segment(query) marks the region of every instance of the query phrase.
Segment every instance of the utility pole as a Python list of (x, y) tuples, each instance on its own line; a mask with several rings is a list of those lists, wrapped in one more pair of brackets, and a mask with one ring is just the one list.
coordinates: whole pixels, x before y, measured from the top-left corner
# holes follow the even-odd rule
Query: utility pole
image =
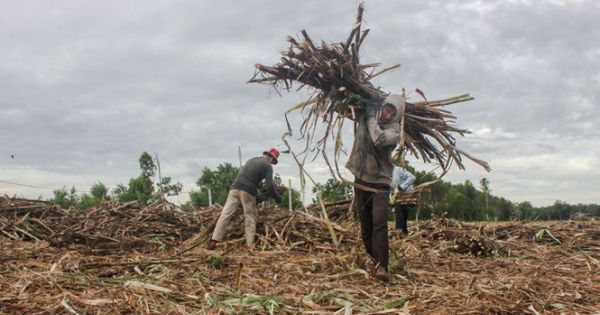
[(208, 200), (208, 206), (211, 207), (212, 207), (212, 195), (211, 186), (201, 186), (201, 189), (205, 189), (207, 190)]
[(289, 211), (291, 212), (293, 211), (292, 204), (292, 192), (291, 179), (289, 179), (288, 193), (289, 207)]
[(159, 179), (158, 186), (157, 184), (160, 194), (161, 198), (164, 198), (164, 193), (162, 189), (162, 183), (161, 170), (160, 166), (159, 157), (157, 152), (155, 152), (155, 157), (157, 169), (157, 171)]
[(305, 199), (305, 189), (306, 191), (305, 187), (302, 187), (302, 204), (304, 205), (306, 204)]

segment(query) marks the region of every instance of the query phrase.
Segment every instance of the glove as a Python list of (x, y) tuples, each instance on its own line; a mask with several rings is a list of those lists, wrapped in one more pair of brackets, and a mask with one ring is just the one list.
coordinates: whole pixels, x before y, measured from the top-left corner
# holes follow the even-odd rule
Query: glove
[(381, 92), (378, 91), (373, 94), (369, 100), (366, 105), (366, 112), (368, 117), (374, 116), (376, 112), (380, 109), (383, 104), (383, 100)]
[(256, 196), (256, 203), (257, 205), (262, 202), (268, 199), (268, 197), (266, 193), (261, 193)]
[(283, 197), (280, 195), (278, 195), (275, 199), (278, 204), (282, 202), (283, 201)]

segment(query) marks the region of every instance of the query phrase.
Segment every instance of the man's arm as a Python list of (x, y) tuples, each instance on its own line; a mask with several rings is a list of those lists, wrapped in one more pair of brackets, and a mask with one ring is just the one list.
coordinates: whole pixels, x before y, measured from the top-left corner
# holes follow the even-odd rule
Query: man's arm
[(372, 116), (367, 117), (367, 127), (371, 138), (375, 146), (382, 147), (394, 145), (398, 143), (400, 136), (399, 124), (395, 124), (388, 128), (384, 129), (380, 128), (376, 118)]
[(390, 184), (390, 189), (392, 193), (396, 193), (396, 192), (400, 187), (401, 180), (400, 179), (400, 170), (396, 167), (393, 168), (392, 176), (392, 180)]
[(406, 180), (400, 185), (400, 189), (401, 187), (402, 191), (405, 191), (407, 187), (410, 187), (415, 182), (416, 178), (413, 174), (407, 171), (405, 171), (406, 173)]
[(283, 197), (279, 194), (275, 188), (273, 181), (273, 172), (272, 167), (269, 167), (266, 174), (265, 179), (265, 185), (268, 191), (270, 196), (271, 196), (275, 199), (277, 203), (281, 203), (283, 199)]
[[(400, 138), (400, 126), (398, 122), (387, 124), (385, 129), (381, 128), (376, 118), (376, 114), (382, 107), (385, 100), (381, 91), (378, 91), (373, 94), (366, 106), (366, 118), (367, 128), (371, 138), (375, 146), (382, 147), (396, 145)], [(393, 105), (398, 112), (396, 113), (395, 118), (402, 116), (404, 112), (404, 102), (402, 98), (401, 104), (395, 104), (399, 100), (395, 100)]]

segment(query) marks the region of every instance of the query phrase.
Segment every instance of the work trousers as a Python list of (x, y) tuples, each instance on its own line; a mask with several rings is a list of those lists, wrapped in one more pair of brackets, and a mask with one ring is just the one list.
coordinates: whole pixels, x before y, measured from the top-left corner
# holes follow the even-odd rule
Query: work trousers
[(218, 220), (211, 239), (221, 242), (224, 236), (228, 225), (240, 206), (243, 208), (245, 228), (245, 237), (247, 246), (252, 247), (255, 239), (257, 215), (256, 202), (256, 197), (244, 191), (235, 189), (231, 189), (228, 194), (228, 196), (223, 209)]
[(394, 210), (395, 216), (395, 228), (397, 229), (401, 229), (404, 234), (408, 234), (407, 224), (410, 211), (410, 209), (414, 206), (410, 205), (396, 205)]
[(369, 192), (355, 187), (355, 201), (357, 206), (361, 228), (361, 235), (366, 251), (382, 269), (387, 270), (389, 253), (387, 215), (389, 207), (389, 187), (386, 185), (379, 185), (371, 184), (356, 180), (356, 183), (380, 190), (383, 192)]

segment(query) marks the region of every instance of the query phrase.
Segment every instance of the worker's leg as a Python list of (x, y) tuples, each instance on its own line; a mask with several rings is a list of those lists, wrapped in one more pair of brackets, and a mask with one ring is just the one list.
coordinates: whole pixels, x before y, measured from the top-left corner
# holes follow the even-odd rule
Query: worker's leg
[(402, 224), (402, 230), (404, 234), (408, 234), (407, 224), (409, 216), (410, 210), (413, 207), (409, 205), (403, 205), (402, 214), (403, 219)]
[(403, 216), (402, 209), (402, 205), (396, 204), (394, 207), (395, 225), (395, 229), (402, 229), (402, 224)]
[(373, 256), (383, 269), (387, 270), (389, 255), (388, 232), (387, 217), (388, 213), (389, 199), (389, 192), (372, 193), (372, 217), (373, 233), (372, 246)]
[(408, 234), (407, 226), (407, 222), (409, 210), (407, 205), (398, 205), (396, 209), (396, 229), (401, 229), (404, 234)]
[(255, 239), (257, 216), (256, 197), (246, 192), (242, 191), (241, 194), (241, 201), (243, 208), (244, 212), (245, 234), (246, 243), (248, 247), (252, 248), (254, 244)]
[(355, 196), (356, 208), (358, 212), (361, 230), (361, 237), (363, 241), (366, 251), (370, 256), (373, 256), (372, 245), (373, 226), (372, 207), (371, 193), (367, 192), (355, 187)]
[(240, 190), (233, 189), (229, 191), (228, 196), (223, 209), (220, 215), (214, 230), (212, 237), (212, 239), (220, 242), (223, 238), (227, 227), (231, 219), (239, 207), (241, 202), (240, 199)]

